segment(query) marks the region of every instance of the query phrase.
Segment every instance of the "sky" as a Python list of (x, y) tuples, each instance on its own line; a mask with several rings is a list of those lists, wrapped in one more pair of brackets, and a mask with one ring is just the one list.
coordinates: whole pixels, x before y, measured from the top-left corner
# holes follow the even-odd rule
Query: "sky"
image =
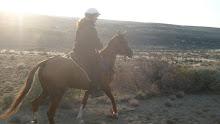
[(101, 15), (98, 17), (101, 19), (118, 20), (127, 21), (144, 22), (148, 23), (150, 22), (157, 23), (161, 23), (182, 25), (199, 26), (212, 27), (216, 27), (220, 28), (220, 0), (107, 0), (47, 0), (0, 0), (0, 10), (15, 11), (21, 13), (35, 13), (39, 14), (60, 16), (75, 17), (83, 17), (85, 11), (89, 8), (97, 8)]

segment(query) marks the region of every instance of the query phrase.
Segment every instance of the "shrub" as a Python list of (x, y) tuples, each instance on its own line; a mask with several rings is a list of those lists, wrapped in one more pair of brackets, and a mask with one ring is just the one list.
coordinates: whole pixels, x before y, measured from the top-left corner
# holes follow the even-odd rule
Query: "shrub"
[(18, 63), (17, 65), (17, 69), (20, 70), (26, 69), (25, 68), (25, 63), (21, 62), (23, 63)]
[(140, 106), (139, 105), (139, 101), (135, 99), (131, 99), (130, 101), (129, 99), (129, 104), (134, 107)]
[(192, 70), (194, 73), (195, 80), (194, 85), (195, 83), (195, 88), (199, 89), (201, 91), (220, 91), (220, 72), (216, 70), (211, 69), (207, 69), (207, 68), (205, 69), (198, 69)]
[(10, 94), (7, 94), (3, 96), (0, 104), (1, 104), (2, 108), (0, 109), (4, 109), (9, 107), (13, 101), (14, 97), (14, 94), (12, 93), (8, 93)]
[(10, 58), (10, 60), (15, 60), (15, 55), (11, 55)]
[(212, 76), (214, 77), (215, 81), (211, 83), (211, 87), (210, 85), (211, 90), (216, 91), (220, 91), (220, 72), (219, 71), (217, 72)]
[(220, 91), (220, 74), (219, 70), (206, 68), (206, 69), (199, 68), (195, 69), (181, 65), (175, 64), (167, 60), (160, 56), (151, 54), (151, 56), (147, 57), (142, 57), (128, 61), (128, 63), (121, 62), (121, 61), (117, 63), (116, 74), (113, 81), (113, 85), (115, 89), (121, 91), (125, 91), (135, 93), (137, 98), (141, 100), (143, 97), (155, 96), (159, 94), (171, 94), (175, 93), (179, 91), (187, 92), (210, 91)]
[(146, 94), (143, 92), (140, 91), (136, 93), (135, 99), (137, 99), (142, 100), (146, 98)]
[(4, 95), (0, 97), (0, 111), (1, 109), (5, 109), (9, 107), (10, 107), (10, 106), (12, 103), (14, 99), (15, 95), (17, 92), (19, 88), (17, 88), (11, 92), (3, 94)]

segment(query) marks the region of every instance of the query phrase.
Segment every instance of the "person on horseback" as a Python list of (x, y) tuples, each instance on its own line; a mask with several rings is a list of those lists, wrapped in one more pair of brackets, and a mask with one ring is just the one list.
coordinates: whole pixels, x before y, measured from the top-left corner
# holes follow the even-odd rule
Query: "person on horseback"
[(100, 91), (101, 75), (101, 58), (98, 51), (102, 49), (103, 47), (102, 43), (101, 43), (96, 30), (95, 25), (96, 22), (98, 17), (101, 14), (94, 8), (89, 8), (85, 13), (85, 17), (80, 19), (79, 20), (77, 23), (76, 35), (75, 40), (75, 45), (73, 49), (73, 53), (76, 54), (79, 61), (85, 69), (89, 76), (92, 81), (91, 88), (90, 86), (91, 96), (92, 98), (102, 96), (103, 94), (101, 90)]

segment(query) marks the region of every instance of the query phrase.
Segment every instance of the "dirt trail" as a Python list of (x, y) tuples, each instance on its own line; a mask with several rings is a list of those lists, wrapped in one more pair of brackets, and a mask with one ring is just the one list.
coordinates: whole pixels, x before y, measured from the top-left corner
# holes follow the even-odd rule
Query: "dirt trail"
[[(220, 124), (220, 94), (198, 94), (196, 95), (186, 95), (182, 98), (172, 98), (172, 100), (167, 97), (157, 97), (149, 99), (143, 100), (138, 100), (138, 106), (134, 107), (125, 100), (116, 98), (117, 105), (119, 113), (119, 118), (117, 119), (112, 118), (110, 115), (111, 104), (107, 97), (98, 98), (94, 99), (88, 101), (88, 104), (84, 112), (83, 116), (85, 123), (90, 124), (129, 124), (127, 123), (134, 124), (166, 124), (192, 124), (190, 123), (197, 124)], [(79, 109), (80, 101), (77, 101), (73, 109), (67, 109), (59, 108), (56, 113), (56, 117), (55, 118), (56, 124), (77, 124), (76, 117)], [(17, 114), (7, 119), (0, 120), (0, 124), (13, 124), (8, 121), (17, 116), (22, 117), (26, 116), (31, 115), (31, 109), (20, 109)], [(40, 124), (49, 124), (46, 115), (47, 107), (48, 106), (44, 105), (39, 108), (40, 120)]]

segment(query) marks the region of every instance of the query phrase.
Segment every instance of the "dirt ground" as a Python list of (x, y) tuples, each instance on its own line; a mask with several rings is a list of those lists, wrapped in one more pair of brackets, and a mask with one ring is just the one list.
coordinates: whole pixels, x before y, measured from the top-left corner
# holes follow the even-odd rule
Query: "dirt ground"
[[(88, 103), (83, 114), (83, 119), (86, 124), (129, 124), (127, 123), (134, 124), (220, 124), (220, 94), (199, 94), (193, 95), (187, 94), (183, 98), (169, 97), (157, 97), (151, 98), (144, 100), (140, 100), (134, 105), (129, 103), (129, 99), (124, 98), (122, 99), (116, 97), (116, 101), (118, 109), (119, 114), (118, 119), (113, 118), (110, 113), (111, 108), (111, 104), (107, 97), (102, 97), (93, 99), (89, 99)], [(80, 100), (73, 102), (72, 109), (67, 109), (63, 107), (59, 108), (56, 113), (55, 120), (56, 124), (71, 124), (69, 123), (76, 124), (77, 122), (76, 118), (80, 105)], [(32, 114), (31, 109), (21, 108), (16, 114), (6, 119), (0, 121), (1, 124), (12, 124), (12, 119), (17, 117), (22, 118), (28, 117)], [(39, 108), (40, 124), (49, 124), (46, 113), (48, 105), (44, 105)]]
[[(173, 96), (154, 97), (143, 100), (135, 100), (133, 95), (122, 96), (120, 95), (116, 96), (116, 102), (119, 115), (117, 120), (111, 116), (111, 105), (110, 101), (106, 96), (94, 99), (89, 99), (88, 103), (84, 111), (83, 116), (84, 122), (87, 124), (154, 124), (220, 124), (220, 94), (206, 94), (185, 94), (183, 98), (177, 98)], [(28, 71), (38, 62), (43, 59), (48, 58), (47, 53), (46, 55), (42, 53), (40, 55), (33, 52), (28, 54), (22, 53), (22, 55), (14, 53), (10, 53), (10, 50), (9, 53), (0, 54), (0, 97), (6, 93), (11, 92), (16, 89), (13, 88), (24, 84), (23, 83)], [(77, 124), (76, 117), (80, 107), (81, 99), (76, 99), (71, 103), (65, 104), (61, 103), (60, 107), (58, 108), (56, 113), (55, 120), (56, 124)], [(26, 124), (31, 117), (32, 119), (32, 110), (28, 107), (21, 107), (17, 113), (6, 119), (1, 119), (0, 124)], [(40, 124), (49, 124), (46, 112), (49, 104), (45, 104), (39, 107)], [(24, 70), (19, 70), (19, 64), (25, 63)], [(8, 88), (5, 86), (13, 86)]]

